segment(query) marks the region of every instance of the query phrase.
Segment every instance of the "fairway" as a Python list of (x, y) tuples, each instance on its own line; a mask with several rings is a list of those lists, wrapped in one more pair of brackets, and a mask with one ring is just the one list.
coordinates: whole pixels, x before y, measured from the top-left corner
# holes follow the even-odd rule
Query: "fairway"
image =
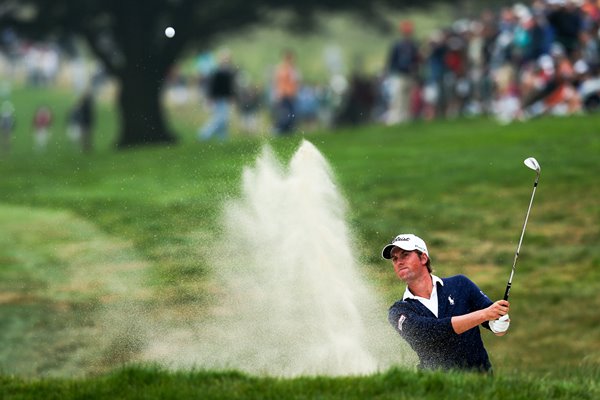
[[(600, 328), (597, 323), (600, 274), (599, 222), (600, 117), (592, 115), (567, 118), (546, 118), (503, 126), (486, 119), (415, 123), (393, 128), (377, 126), (275, 139), (235, 138), (227, 143), (194, 143), (192, 130), (183, 130), (181, 146), (115, 151), (110, 148), (111, 121), (106, 121), (97, 152), (87, 157), (58, 144), (48, 154), (28, 154), (28, 145), (18, 144), (16, 154), (0, 159), (0, 335), (0, 371), (6, 376), (15, 374), (25, 379), (45, 377), (88, 377), (71, 396), (132, 380), (224, 381), (220, 394), (239, 387), (260, 389), (273, 383), (238, 375), (190, 375), (183, 371), (173, 375), (144, 365), (149, 337), (157, 333), (186, 335), (185, 328), (206, 326), (223, 292), (216, 280), (209, 250), (222, 231), (223, 204), (240, 197), (243, 169), (254, 163), (267, 141), (278, 159), (286, 166), (304, 138), (312, 143), (330, 164), (337, 188), (346, 202), (345, 218), (354, 242), (353, 253), (360, 275), (374, 288), (382, 305), (379, 316), (385, 321), (388, 305), (401, 296), (404, 289), (378, 251), (398, 232), (411, 231), (427, 237), (436, 275), (468, 274), (490, 297), (499, 299), (503, 294), (531, 192), (532, 172), (523, 166), (524, 158), (535, 156), (543, 169), (520, 254), (511, 292), (511, 327), (508, 336), (499, 339), (483, 333), (496, 376), (495, 384), (472, 396), (501, 398), (504, 386), (532, 390), (529, 397), (510, 394), (508, 398), (592, 398), (598, 394)], [(404, 374), (383, 372), (369, 378), (323, 381), (329, 398), (352, 398), (340, 388), (347, 384), (367, 396), (405, 398), (398, 391)], [(432, 395), (452, 386), (451, 398), (461, 398), (482, 386), (481, 377), (411, 373), (407, 387), (430, 387)], [(318, 393), (320, 378), (315, 381), (291, 380), (287, 383), (309, 397)], [(147, 367), (105, 375), (129, 361)], [(266, 397), (288, 396), (280, 381)], [(401, 338), (390, 335), (399, 350), (398, 367), (411, 369), (400, 356)], [(28, 384), (2, 377), (0, 387), (7, 388)], [(58, 391), (64, 380), (47, 384)], [(44, 383), (26, 390), (43, 390)]]

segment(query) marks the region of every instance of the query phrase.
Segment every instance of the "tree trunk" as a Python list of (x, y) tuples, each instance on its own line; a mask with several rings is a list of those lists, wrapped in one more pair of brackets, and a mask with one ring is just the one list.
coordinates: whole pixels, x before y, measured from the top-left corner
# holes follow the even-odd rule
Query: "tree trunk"
[(162, 85), (158, 83), (162, 78), (153, 73), (151, 69), (138, 69), (130, 70), (120, 76), (119, 108), (121, 115), (121, 121), (119, 137), (117, 144), (118, 148), (125, 148), (150, 144), (163, 144), (174, 143), (176, 139), (167, 127), (160, 102), (160, 91)]

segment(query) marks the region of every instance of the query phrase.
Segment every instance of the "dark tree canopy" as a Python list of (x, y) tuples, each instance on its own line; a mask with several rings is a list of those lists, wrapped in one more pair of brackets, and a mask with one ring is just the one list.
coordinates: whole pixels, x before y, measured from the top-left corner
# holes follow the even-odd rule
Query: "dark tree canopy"
[[(386, 6), (414, 5), (414, 2), (386, 0), (196, 0), (0, 0), (0, 26), (14, 28), (21, 36), (43, 38), (52, 35), (75, 35), (83, 38), (109, 74), (119, 82), (118, 106), (121, 121), (118, 143), (119, 148), (149, 144), (174, 142), (177, 138), (168, 128), (160, 102), (160, 92), (169, 69), (186, 49), (193, 47), (206, 48), (221, 35), (233, 33), (255, 25), (271, 23), (275, 12), (286, 11), (292, 16), (290, 25), (297, 28), (310, 27), (318, 12), (347, 11), (375, 21)], [(176, 36), (172, 39), (165, 38), (164, 29), (168, 26), (176, 26)], [(419, 6), (431, 4), (431, 0), (420, 0)]]

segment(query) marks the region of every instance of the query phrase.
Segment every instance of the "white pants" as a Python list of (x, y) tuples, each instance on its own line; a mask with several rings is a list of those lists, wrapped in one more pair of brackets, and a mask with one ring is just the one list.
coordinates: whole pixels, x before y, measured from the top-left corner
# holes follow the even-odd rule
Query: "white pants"
[(386, 120), (387, 125), (391, 125), (401, 123), (410, 120), (410, 96), (413, 85), (411, 77), (407, 75), (396, 75), (389, 78), (390, 90), (390, 102)]

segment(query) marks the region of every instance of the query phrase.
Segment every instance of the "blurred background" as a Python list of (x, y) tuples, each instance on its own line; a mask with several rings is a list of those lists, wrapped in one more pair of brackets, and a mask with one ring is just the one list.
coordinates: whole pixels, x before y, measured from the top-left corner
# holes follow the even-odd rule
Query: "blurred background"
[[(134, 2), (107, 3), (90, 1), (81, 4), (65, 1), (51, 4), (41, 1), (2, 1), (0, 16), (3, 22), (1, 41), (3, 153), (72, 146), (85, 152), (110, 146), (126, 147), (183, 140), (222, 139), (233, 136), (273, 136), (373, 123), (392, 125), (410, 121), (492, 116), (503, 124), (548, 114), (565, 115), (596, 111), (598, 101), (598, 6), (595, 1), (491, 2), (422, 1), (417, 9), (408, 2), (317, 2), (299, 5), (294, 2), (227, 3), (214, 9), (209, 3), (181, 1), (155, 1), (141, 7)], [(293, 54), (289, 78), (281, 73), (285, 51)], [(173, 38), (164, 34), (167, 27), (175, 29)], [(292, 85), (289, 93), (281, 92), (285, 84)]]

